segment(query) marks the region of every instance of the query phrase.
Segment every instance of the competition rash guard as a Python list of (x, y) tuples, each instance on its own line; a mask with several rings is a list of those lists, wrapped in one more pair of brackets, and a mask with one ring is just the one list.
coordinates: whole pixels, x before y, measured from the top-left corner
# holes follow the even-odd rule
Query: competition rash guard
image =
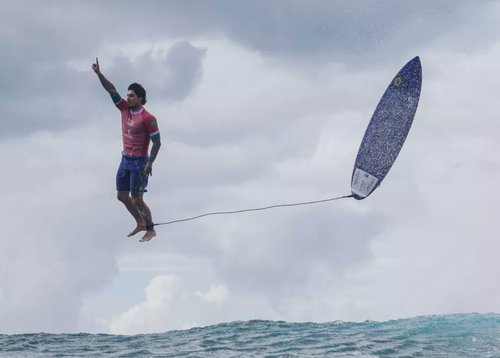
[(160, 134), (156, 118), (143, 108), (137, 111), (133, 111), (129, 109), (127, 102), (118, 95), (113, 96), (113, 101), (116, 106), (121, 112), (123, 149), (123, 154), (132, 157), (140, 157), (148, 155), (148, 149), (151, 137), (159, 136)]

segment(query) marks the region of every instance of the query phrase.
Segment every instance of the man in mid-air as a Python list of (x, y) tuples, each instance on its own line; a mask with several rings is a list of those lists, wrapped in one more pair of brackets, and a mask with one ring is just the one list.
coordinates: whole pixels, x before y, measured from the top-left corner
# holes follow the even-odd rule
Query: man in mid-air
[[(127, 100), (122, 99), (113, 84), (104, 77), (100, 70), (98, 58), (92, 66), (105, 90), (109, 93), (115, 105), (121, 112), (123, 149), (121, 162), (116, 177), (117, 197), (126, 207), (137, 223), (136, 228), (127, 235), (130, 237), (142, 231), (146, 231), (140, 241), (142, 242), (151, 240), (156, 234), (150, 210), (143, 199), (143, 194), (146, 190), (149, 176), (152, 172), (152, 165), (156, 158), (161, 145), (159, 129), (155, 117), (145, 110), (143, 106), (146, 102), (146, 91), (139, 83), (133, 83), (128, 87)], [(153, 144), (149, 156), (148, 152), (150, 140)]]

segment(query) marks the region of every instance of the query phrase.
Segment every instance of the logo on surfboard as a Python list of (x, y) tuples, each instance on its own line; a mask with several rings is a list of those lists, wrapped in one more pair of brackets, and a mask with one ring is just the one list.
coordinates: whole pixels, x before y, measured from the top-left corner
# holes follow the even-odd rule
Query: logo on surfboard
[(399, 75), (395, 77), (393, 81), (394, 86), (398, 87), (402, 84), (404, 79), (403, 78), (403, 77)]

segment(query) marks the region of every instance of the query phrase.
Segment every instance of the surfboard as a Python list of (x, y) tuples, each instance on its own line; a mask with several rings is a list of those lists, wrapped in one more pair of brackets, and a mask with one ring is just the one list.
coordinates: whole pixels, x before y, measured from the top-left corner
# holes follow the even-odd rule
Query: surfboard
[(392, 80), (379, 102), (371, 118), (360, 145), (354, 166), (351, 181), (351, 192), (354, 198), (360, 200), (367, 197), (380, 185), (395, 161), (404, 143), (412, 124), (419, 102), (422, 80), (422, 70), (420, 60), (418, 56), (407, 63)]

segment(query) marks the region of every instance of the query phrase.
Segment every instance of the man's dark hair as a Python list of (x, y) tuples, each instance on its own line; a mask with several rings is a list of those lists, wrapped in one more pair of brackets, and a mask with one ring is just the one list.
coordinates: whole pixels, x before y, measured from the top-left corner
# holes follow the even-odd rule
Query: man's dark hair
[(129, 85), (128, 90), (132, 90), (137, 96), (137, 97), (142, 98), (142, 105), (146, 104), (147, 100), (146, 99), (146, 92), (144, 88), (140, 84), (136, 83), (133, 83)]

